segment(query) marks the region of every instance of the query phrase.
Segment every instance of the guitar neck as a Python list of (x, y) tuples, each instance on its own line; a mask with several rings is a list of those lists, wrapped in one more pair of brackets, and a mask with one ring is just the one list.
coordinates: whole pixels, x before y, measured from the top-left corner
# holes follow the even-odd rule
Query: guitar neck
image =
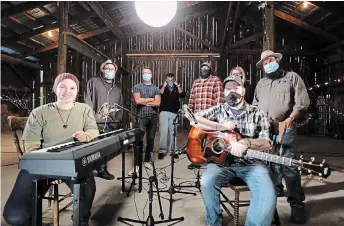
[(272, 162), (279, 164), (290, 166), (292, 166), (292, 163), (296, 160), (289, 158), (283, 157), (276, 155), (270, 154), (262, 151), (258, 151), (250, 149), (247, 151), (246, 157), (248, 157), (262, 160)]

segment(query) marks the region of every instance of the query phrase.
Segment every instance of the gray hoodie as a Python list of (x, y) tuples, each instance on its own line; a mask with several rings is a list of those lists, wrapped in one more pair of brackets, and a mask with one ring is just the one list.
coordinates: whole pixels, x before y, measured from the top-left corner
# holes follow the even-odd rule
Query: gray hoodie
[[(109, 83), (105, 82), (102, 78), (98, 77), (93, 77), (88, 81), (85, 96), (85, 103), (89, 105), (95, 112), (96, 116), (96, 120), (99, 130), (106, 132), (117, 129), (122, 127), (122, 121), (123, 111), (121, 110), (117, 112), (110, 113), (106, 121), (105, 119), (101, 119), (98, 113), (102, 105), (106, 102), (112, 104), (116, 103), (119, 105), (123, 106), (123, 99), (121, 89), (113, 83)], [(105, 120), (106, 122), (106, 128), (105, 125)]]

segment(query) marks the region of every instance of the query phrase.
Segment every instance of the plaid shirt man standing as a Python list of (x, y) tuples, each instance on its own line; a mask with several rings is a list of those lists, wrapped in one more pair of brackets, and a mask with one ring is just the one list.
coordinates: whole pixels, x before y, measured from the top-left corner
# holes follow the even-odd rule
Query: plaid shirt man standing
[(196, 113), (202, 110), (205, 110), (212, 107), (224, 102), (223, 93), (223, 89), (221, 80), (216, 76), (212, 75), (212, 69), (210, 63), (206, 62), (201, 65), (201, 73), (200, 78), (196, 79), (193, 83), (190, 96), (189, 103), (189, 108), (195, 113)]

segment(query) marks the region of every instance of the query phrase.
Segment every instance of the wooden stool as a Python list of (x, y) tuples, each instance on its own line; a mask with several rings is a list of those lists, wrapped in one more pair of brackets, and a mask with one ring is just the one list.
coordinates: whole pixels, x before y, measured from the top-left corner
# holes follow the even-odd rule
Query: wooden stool
[[(247, 185), (244, 181), (239, 178), (238, 179), (224, 186), (225, 187), (231, 188), (234, 192), (234, 200), (229, 200), (227, 196), (220, 190), (220, 203), (223, 208), (227, 213), (227, 214), (233, 218), (234, 218), (234, 224), (235, 226), (239, 226), (239, 208), (242, 207), (249, 206), (250, 204), (250, 200), (240, 200), (240, 192), (243, 192), (250, 191), (249, 187)], [(276, 208), (275, 207), (274, 220), (271, 225), (281, 226), (279, 216)], [(225, 204), (228, 203), (233, 209), (233, 214), (231, 213)], [(221, 201), (221, 197), (223, 198)]]
[[(48, 191), (48, 196), (43, 198), (44, 199), (48, 200), (48, 207), (51, 207), (51, 201), (53, 201), (53, 222), (54, 226), (58, 226), (59, 224), (59, 214), (73, 204), (73, 200), (70, 202), (60, 210), (59, 209), (59, 203), (65, 199), (69, 197), (73, 197), (71, 192), (66, 195), (59, 195), (58, 190), (58, 184), (51, 185)], [(18, 136), (18, 131), (19, 131), (23, 132), (27, 121), (28, 117), (9, 116), (8, 118), (8, 122), (11, 129), (12, 129), (14, 142), (15, 144), (18, 158), (20, 158), (24, 153), (20, 145), (20, 142)]]

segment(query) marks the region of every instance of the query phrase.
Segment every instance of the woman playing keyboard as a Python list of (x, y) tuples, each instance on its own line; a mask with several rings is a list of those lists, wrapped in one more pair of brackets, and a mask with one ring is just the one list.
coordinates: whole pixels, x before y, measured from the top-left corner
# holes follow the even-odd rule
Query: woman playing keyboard
[[(57, 97), (57, 101), (38, 107), (31, 112), (25, 127), (22, 138), (24, 145), (24, 149), (26, 153), (40, 149), (75, 140), (82, 142), (88, 142), (99, 135), (93, 111), (88, 105), (81, 103), (75, 102), (79, 89), (79, 80), (72, 74), (64, 73), (57, 76), (54, 83), (53, 90)], [(25, 170), (21, 170), (18, 176), (14, 187), (4, 208), (3, 216), (8, 224), (15, 226), (31, 226), (33, 189), (32, 180), (42, 178), (29, 173)], [(88, 226), (89, 217), (96, 189), (94, 177), (91, 173), (88, 178), (84, 183), (80, 201), (80, 226)], [(49, 188), (51, 183), (56, 183), (59, 181), (49, 180), (41, 180), (40, 189), (45, 194)], [(63, 180), (73, 191), (73, 182), (70, 180)]]

